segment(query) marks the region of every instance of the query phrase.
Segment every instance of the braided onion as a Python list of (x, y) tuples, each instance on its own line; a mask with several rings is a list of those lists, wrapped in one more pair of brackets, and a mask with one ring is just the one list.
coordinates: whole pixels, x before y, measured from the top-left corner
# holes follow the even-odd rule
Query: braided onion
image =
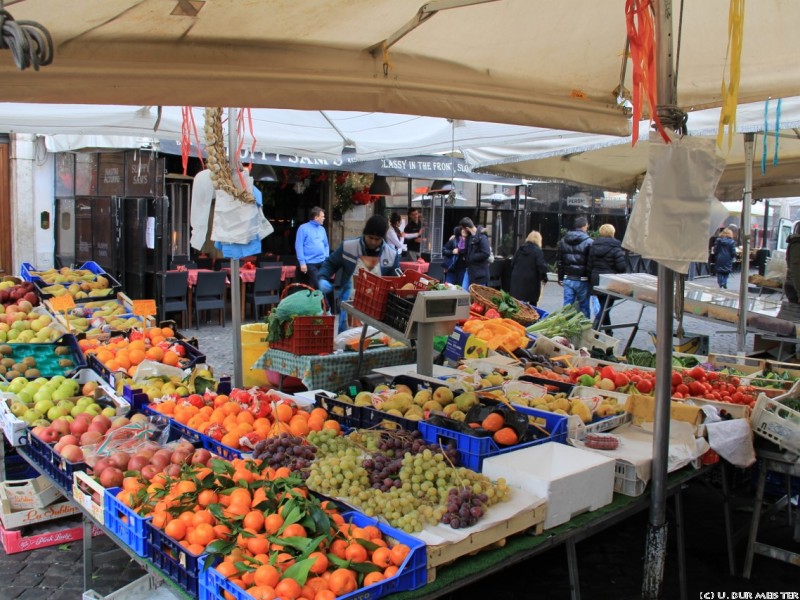
[(223, 190), (239, 201), (247, 203), (255, 203), (255, 197), (247, 190), (236, 187), (233, 183), (231, 170), (226, 155), (222, 125), (222, 108), (206, 108), (205, 109), (205, 123), (204, 130), (207, 147), (207, 161), (211, 176), (212, 184), (215, 190)]

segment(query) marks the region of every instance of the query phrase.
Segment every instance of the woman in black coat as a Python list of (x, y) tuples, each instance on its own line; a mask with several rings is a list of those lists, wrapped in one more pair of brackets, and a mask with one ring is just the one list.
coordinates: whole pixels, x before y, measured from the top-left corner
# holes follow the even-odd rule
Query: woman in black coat
[[(625, 254), (621, 246), (620, 241), (614, 238), (615, 232), (614, 226), (610, 224), (604, 224), (599, 229), (599, 235), (590, 247), (587, 266), (590, 274), (590, 285), (592, 289), (599, 285), (599, 274), (605, 274), (626, 273), (626, 267)], [(615, 299), (602, 293), (592, 292), (598, 299), (601, 309), (600, 313), (596, 315), (593, 327), (597, 330), (611, 325), (610, 316), (610, 311)], [(606, 333), (610, 334), (611, 330), (606, 328)]]
[(714, 250), (715, 258), (715, 268), (718, 284), (721, 289), (727, 289), (727, 284), (729, 276), (733, 269), (733, 266), (736, 255), (736, 244), (733, 239), (733, 232), (728, 228), (724, 228), (715, 242)]
[(470, 218), (466, 217), (460, 221), (460, 226), (469, 233), (467, 240), (466, 260), (467, 268), (467, 284), (471, 284), (488, 285), (489, 279), (489, 258), (492, 252), (488, 237), (485, 233), (483, 229), (475, 226)]
[(538, 305), (543, 289), (547, 281), (548, 268), (541, 248), (542, 238), (539, 232), (534, 230), (529, 233), (524, 244), (517, 250), (511, 262), (511, 271), (510, 294), (515, 298), (529, 303), (533, 305)]
[(454, 228), (453, 234), (444, 245), (442, 253), (443, 255), (442, 266), (445, 273), (445, 282), (460, 286), (464, 284), (467, 269), (466, 254), (466, 245), (468, 234), (460, 225)]

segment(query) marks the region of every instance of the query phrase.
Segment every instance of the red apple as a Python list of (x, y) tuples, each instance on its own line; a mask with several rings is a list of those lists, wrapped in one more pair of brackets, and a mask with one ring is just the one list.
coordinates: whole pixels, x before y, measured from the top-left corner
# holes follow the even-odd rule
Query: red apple
[(164, 471), (166, 475), (172, 478), (176, 478), (180, 475), (181, 471), (181, 465), (171, 464), (166, 467)]
[(124, 478), (124, 472), (115, 467), (109, 466), (99, 474), (99, 480), (102, 486), (106, 488), (119, 487), (121, 486)]
[(84, 457), (83, 452), (79, 446), (69, 444), (63, 447), (60, 454), (65, 459), (71, 462), (79, 462), (83, 461)]
[(135, 455), (130, 458), (127, 466), (127, 470), (134, 471), (141, 471), (143, 467), (149, 464), (149, 459), (142, 456)]
[(144, 466), (141, 470), (141, 475), (145, 480), (150, 481), (162, 470), (151, 464)]
[(109, 460), (112, 465), (118, 468), (124, 472), (127, 468), (131, 457), (128, 453), (123, 451), (119, 451), (110, 456)]
[(105, 423), (101, 422), (96, 422), (92, 421), (88, 427), (88, 432), (95, 432), (99, 433), (101, 437), (108, 431), (108, 427)]
[(163, 455), (155, 454), (150, 460), (150, 464), (156, 468), (158, 472), (164, 470), (168, 464), (170, 464), (169, 460)]
[(69, 444), (80, 445), (80, 440), (78, 436), (72, 434), (68, 434), (61, 437), (59, 441), (64, 444)]
[(58, 418), (51, 422), (50, 427), (61, 435), (65, 435), (70, 433), (70, 422), (63, 418)]
[(57, 441), (59, 437), (59, 433), (50, 426), (46, 426), (40, 433), (38, 437), (44, 442), (49, 444)]
[(192, 464), (198, 464), (207, 465), (212, 457), (211, 453), (207, 449), (196, 449), (192, 456), (191, 461)]
[(172, 453), (171, 462), (173, 464), (181, 465), (188, 462), (189, 453), (181, 450), (177, 450)]
[(83, 446), (95, 444), (99, 443), (103, 436), (101, 432), (94, 430), (90, 430), (84, 433), (80, 437), (80, 445)]
[(101, 472), (107, 468), (112, 465), (108, 457), (100, 457), (98, 458), (95, 454), (95, 462), (92, 466), (93, 473), (97, 476)]
[(79, 436), (87, 432), (90, 422), (87, 418), (81, 418), (81, 415), (78, 415), (70, 424), (70, 431), (74, 436)]
[(102, 423), (105, 427), (106, 432), (113, 422), (109, 418), (102, 414), (98, 414), (92, 419), (92, 423)]

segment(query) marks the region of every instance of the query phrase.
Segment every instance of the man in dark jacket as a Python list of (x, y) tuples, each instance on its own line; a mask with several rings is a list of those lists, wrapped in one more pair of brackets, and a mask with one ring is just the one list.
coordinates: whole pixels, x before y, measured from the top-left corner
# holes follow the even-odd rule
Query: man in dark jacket
[[(600, 274), (623, 273), (627, 271), (624, 251), (619, 240), (615, 239), (615, 227), (608, 223), (601, 226), (598, 231), (599, 235), (593, 242), (589, 251), (589, 259), (590, 285), (592, 290), (599, 285)], [(595, 318), (594, 329), (598, 330), (603, 326), (611, 326), (610, 310), (614, 302), (614, 298), (605, 294), (595, 292), (602, 310)], [(611, 329), (606, 329), (607, 334), (611, 335)]]
[(466, 257), (468, 284), (488, 285), (489, 277), (489, 258), (491, 254), (491, 248), (488, 237), (484, 232), (483, 228), (476, 227), (470, 218), (465, 217), (459, 223), (462, 228), (466, 229), (469, 233), (466, 243)]
[(558, 243), (557, 254), (558, 278), (564, 290), (564, 305), (578, 303), (581, 311), (589, 318), (591, 318), (590, 289), (588, 263), (589, 250), (592, 244), (592, 238), (587, 234), (588, 224), (586, 217), (580, 216), (575, 218), (573, 230), (569, 231)]

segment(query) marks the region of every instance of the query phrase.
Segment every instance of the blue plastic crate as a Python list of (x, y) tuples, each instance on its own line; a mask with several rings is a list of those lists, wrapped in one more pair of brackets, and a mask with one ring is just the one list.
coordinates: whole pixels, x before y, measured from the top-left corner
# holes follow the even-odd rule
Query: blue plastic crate
[(573, 390), (576, 385), (572, 383), (559, 381), (543, 377), (539, 377), (532, 375), (523, 375), (519, 377), (519, 381), (525, 381), (545, 387), (548, 392), (563, 393), (568, 396)]
[(116, 497), (122, 488), (107, 488), (104, 493), (103, 513), (105, 526), (129, 547), (140, 557), (147, 557), (147, 535), (145, 527), (145, 523), (151, 520), (151, 517), (142, 517), (132, 509), (120, 502)]
[(154, 565), (168, 575), (176, 584), (193, 597), (198, 597), (198, 580), (204, 576), (203, 569), (205, 562), (206, 554), (194, 555), (178, 542), (172, 539), (159, 529), (153, 526), (150, 518), (144, 524), (146, 535), (146, 558), (152, 561)]
[(39, 472), (26, 461), (25, 458), (16, 453), (10, 454), (7, 453), (4, 457), (5, 479), (11, 481), (33, 479), (39, 476)]
[(20, 270), (20, 276), (24, 281), (33, 282), (34, 279), (41, 280), (37, 277), (34, 277), (31, 273), (36, 270), (32, 264), (27, 262), (22, 262)]
[[(142, 392), (141, 388), (133, 388), (128, 385), (124, 385), (122, 393), (123, 397), (130, 402), (135, 409), (139, 410), (144, 406), (150, 403), (149, 398)], [(216, 392), (219, 394), (230, 395), (232, 388), (231, 380), (230, 376), (223, 376), (219, 378)]]
[(73, 475), (75, 471), (83, 471), (87, 470), (87, 465), (84, 461), (74, 462), (68, 461), (53, 450), (54, 445), (51, 445), (44, 442), (35, 435), (31, 433), (29, 436), (29, 445), (22, 447), (22, 451), (28, 454), (33, 462), (38, 466), (63, 489), (72, 490), (73, 484)]
[[(206, 362), (206, 356), (193, 346), (182, 340), (177, 340), (176, 343), (182, 346), (185, 351), (185, 358), (188, 362), (180, 367), (181, 369), (192, 368), (195, 366)], [(106, 381), (116, 389), (116, 380), (114, 374), (91, 353), (88, 360), (88, 365)], [(127, 374), (123, 374), (122, 377), (127, 377)], [(125, 396), (124, 390), (122, 395)], [(126, 397), (129, 401), (131, 399)]]
[(488, 457), (504, 454), (521, 448), (525, 448), (548, 442), (566, 443), (568, 427), (567, 428), (568, 417), (531, 408), (516, 407), (519, 412), (545, 421), (545, 429), (549, 432), (549, 436), (505, 447), (499, 446), (490, 436), (480, 437), (466, 434), (432, 424), (425, 421), (419, 421), (419, 428), (425, 442), (447, 446), (454, 446), (458, 452), (461, 465), (477, 472), (481, 472), (483, 460)]
[[(358, 512), (353, 511), (342, 514), (345, 520), (361, 528), (370, 525), (378, 527), (386, 538), (390, 540), (390, 546), (397, 542), (408, 545), (411, 550), (395, 575), (369, 586), (358, 589), (351, 593), (339, 597), (338, 600), (376, 600), (393, 593), (415, 590), (427, 584), (427, 549), (425, 544), (420, 540)], [(225, 591), (236, 600), (252, 600), (253, 597), (236, 585), (228, 580), (214, 568), (210, 568), (201, 575), (199, 587), (199, 600), (223, 600)]]

